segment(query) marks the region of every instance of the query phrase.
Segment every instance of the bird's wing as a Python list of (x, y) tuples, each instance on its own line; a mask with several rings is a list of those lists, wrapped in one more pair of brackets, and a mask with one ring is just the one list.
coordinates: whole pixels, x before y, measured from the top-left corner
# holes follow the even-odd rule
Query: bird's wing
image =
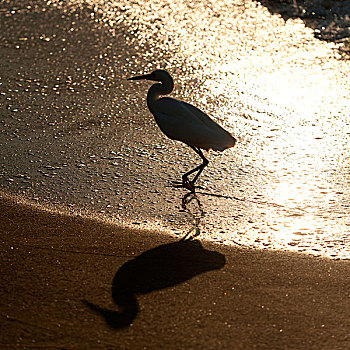
[(177, 100), (173, 98), (165, 97), (163, 97), (156, 101), (156, 112), (162, 113), (166, 115), (179, 117), (181, 116), (185, 117), (190, 120), (195, 121), (198, 123), (202, 122), (201, 121), (199, 117), (194, 114), (189, 110), (184, 102)]
[(184, 107), (191, 111), (192, 113), (206, 125), (210, 128), (215, 129), (213, 130), (218, 130), (226, 132), (228, 131), (225, 130), (218, 124), (213, 120), (205, 113), (196, 107), (188, 103), (184, 102), (181, 101)]
[(181, 141), (193, 146), (205, 149), (223, 150), (234, 145), (236, 140), (226, 131), (208, 116), (195, 107), (187, 103), (171, 98), (162, 98), (157, 101), (156, 108), (154, 108), (152, 112), (154, 115), (157, 123), (161, 129), (169, 138)]

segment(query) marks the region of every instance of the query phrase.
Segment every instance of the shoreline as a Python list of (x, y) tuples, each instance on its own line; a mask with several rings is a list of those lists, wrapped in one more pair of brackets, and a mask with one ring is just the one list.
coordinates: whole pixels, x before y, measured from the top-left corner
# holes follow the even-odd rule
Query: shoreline
[(222, 349), (232, 348), (251, 349), (348, 349), (350, 345), (349, 261), (336, 261), (287, 252), (265, 251), (235, 247), (222, 246), (211, 242), (196, 240), (181, 242), (176, 238), (154, 232), (130, 230), (88, 219), (43, 211), (2, 198), (0, 202), (2, 279), (1, 298), (1, 346), (5, 348), (61, 347), (69, 349), (100, 348), (133, 349), (146, 348), (191, 348)]

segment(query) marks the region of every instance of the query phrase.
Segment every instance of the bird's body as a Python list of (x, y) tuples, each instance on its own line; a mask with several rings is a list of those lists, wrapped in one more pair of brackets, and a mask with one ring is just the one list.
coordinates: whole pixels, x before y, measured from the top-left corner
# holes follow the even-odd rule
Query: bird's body
[(192, 146), (207, 150), (212, 149), (216, 151), (222, 151), (227, 148), (233, 146), (232, 136), (211, 119), (204, 113), (195, 107), (187, 103), (171, 98), (163, 97), (156, 101), (155, 104), (158, 109), (154, 112), (151, 110), (159, 127), (169, 138), (180, 141)]
[[(201, 172), (208, 163), (207, 159), (205, 158), (200, 149), (209, 150), (222, 151), (235, 145), (237, 140), (207, 115), (191, 104), (168, 97), (159, 97), (171, 93), (174, 86), (172, 77), (165, 71), (161, 70), (157, 70), (149, 74), (128, 79), (131, 80), (139, 80), (143, 79), (156, 81), (160, 81), (161, 84), (157, 83), (151, 86), (147, 95), (147, 104), (149, 109), (155, 118), (156, 122), (165, 135), (171, 139), (180, 141), (190, 146), (203, 160), (203, 164), (183, 175), (183, 186), (194, 192), (195, 189), (194, 184)], [(188, 175), (198, 170), (198, 172), (192, 181), (188, 180)]]

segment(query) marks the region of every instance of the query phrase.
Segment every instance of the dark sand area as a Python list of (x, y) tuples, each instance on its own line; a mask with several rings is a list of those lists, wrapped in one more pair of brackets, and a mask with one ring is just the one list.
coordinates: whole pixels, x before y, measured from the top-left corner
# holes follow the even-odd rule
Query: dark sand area
[[(137, 231), (91, 219), (56, 213), (0, 197), (1, 277), (0, 300), (1, 334), (0, 349), (323, 349), (327, 350), (350, 349), (350, 261), (335, 261), (299, 254), (232, 247), (212, 243), (204, 240), (180, 241), (178, 237), (158, 232)], [(7, 108), (3, 115), (2, 170), (2, 187), (15, 193), (33, 192), (34, 197), (55, 201), (57, 196), (64, 204), (68, 195), (73, 203), (82, 204), (82, 197), (75, 197), (79, 191), (101, 201), (101, 209), (106, 209), (105, 199), (132, 209), (133, 201), (157, 188), (160, 178), (164, 182), (179, 171), (179, 164), (163, 163), (150, 179), (151, 168), (155, 172), (154, 158), (134, 157), (138, 148), (157, 157), (171, 158), (176, 150), (172, 148), (167, 156), (153, 146), (159, 131), (144, 117), (147, 109), (138, 109), (146, 90), (131, 88), (124, 81), (131, 71), (142, 71), (157, 55), (159, 48), (139, 53), (134, 46), (135, 35), (131, 35), (123, 22), (114, 26), (115, 37), (91, 17), (92, 9), (83, 2), (81, 8), (51, 7), (47, 1), (5, 1), (2, 11), (2, 53), (4, 104)], [(127, 179), (124, 189), (119, 177), (112, 182), (96, 175), (100, 172), (114, 174), (114, 166), (107, 158), (110, 150), (128, 152), (129, 160), (117, 164), (134, 175)], [(347, 44), (348, 37), (342, 37), (329, 20), (322, 34), (323, 39)], [(150, 199), (160, 205), (155, 209), (166, 211), (163, 206), (174, 201), (172, 191), (165, 195), (161, 190)], [(282, 13), (287, 5), (290, 19), (291, 5), (274, 3), (268, 9)], [(323, 25), (324, 19), (302, 19), (313, 28)], [(92, 149), (99, 156), (96, 165), (86, 158)], [(53, 177), (47, 177), (61, 164), (67, 164)], [(131, 146), (129, 150), (123, 146), (124, 135)], [(146, 169), (145, 173), (138, 173), (140, 163)], [(165, 61), (163, 53), (158, 63), (163, 66)], [(136, 181), (140, 184), (138, 193), (133, 185)], [(79, 167), (82, 161), (90, 165), (83, 168)], [(180, 150), (175, 160), (184, 157)], [(99, 189), (99, 193), (90, 193), (90, 189)], [(164, 167), (169, 172), (162, 176)]]
[(217, 245), (199, 240), (180, 242), (178, 238), (151, 232), (129, 230), (89, 219), (48, 212), (3, 198), (0, 203), (1, 223), (1, 348), (40, 349), (289, 349), (350, 349), (350, 334), (349, 261), (333, 261), (299, 254), (254, 250)]

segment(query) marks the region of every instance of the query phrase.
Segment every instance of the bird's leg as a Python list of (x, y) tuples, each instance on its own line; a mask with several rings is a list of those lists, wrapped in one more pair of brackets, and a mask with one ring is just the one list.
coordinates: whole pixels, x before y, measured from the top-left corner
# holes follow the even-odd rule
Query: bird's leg
[[(198, 155), (202, 158), (203, 162), (202, 164), (198, 166), (186, 173), (182, 176), (182, 183), (184, 187), (188, 189), (192, 192), (195, 192), (195, 183), (199, 176), (203, 170), (208, 164), (209, 163), (207, 159), (205, 157), (200, 149), (189, 145)], [(197, 173), (193, 179), (191, 182), (188, 178), (189, 175), (197, 171)]]
[(198, 154), (199, 154), (203, 161), (202, 166), (201, 164), (198, 172), (195, 176), (192, 181), (193, 185), (194, 185), (204, 168), (209, 164), (209, 162), (205, 157), (202, 152), (199, 148), (195, 149), (196, 148), (192, 147), (196, 152)]

